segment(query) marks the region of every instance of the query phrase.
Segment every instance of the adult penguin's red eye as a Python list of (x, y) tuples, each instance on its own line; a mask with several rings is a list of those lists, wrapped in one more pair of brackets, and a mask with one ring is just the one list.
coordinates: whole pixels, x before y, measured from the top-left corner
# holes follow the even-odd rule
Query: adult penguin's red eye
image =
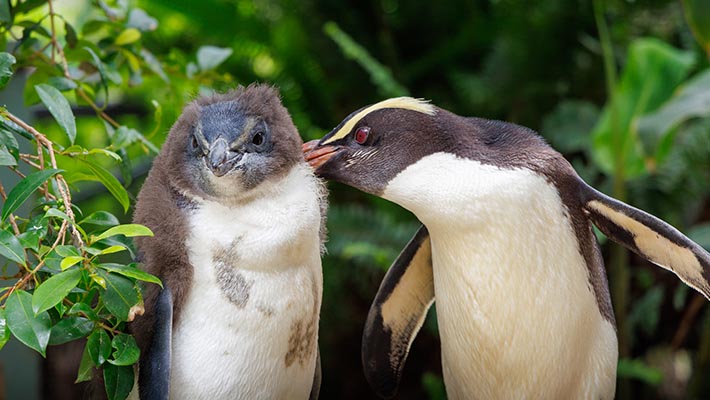
[(359, 127), (355, 133), (355, 141), (360, 144), (364, 144), (367, 140), (369, 136), (370, 131), (370, 127)]

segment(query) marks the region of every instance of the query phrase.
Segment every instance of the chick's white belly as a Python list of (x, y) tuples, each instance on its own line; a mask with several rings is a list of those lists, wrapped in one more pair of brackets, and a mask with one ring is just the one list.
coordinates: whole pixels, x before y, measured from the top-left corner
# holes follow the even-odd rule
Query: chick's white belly
[(242, 302), (229, 298), (215, 281), (215, 274), (196, 274), (192, 288), (173, 332), (170, 393), (170, 399), (307, 399), (310, 392), (315, 368), (318, 315), (320, 304), (320, 284), (313, 279), (321, 272), (315, 268), (299, 267), (272, 274), (241, 270), (249, 296)]

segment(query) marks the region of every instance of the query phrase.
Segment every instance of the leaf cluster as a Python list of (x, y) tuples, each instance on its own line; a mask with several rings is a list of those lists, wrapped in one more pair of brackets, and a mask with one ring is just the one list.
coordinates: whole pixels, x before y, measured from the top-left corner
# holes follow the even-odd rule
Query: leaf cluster
[[(231, 55), (231, 50), (208, 45), (200, 48), (194, 61), (179, 69), (165, 68), (162, 60), (142, 44), (144, 37), (157, 29), (159, 21), (140, 8), (131, 7), (125, 2), (109, 3), (100, 0), (84, 6), (85, 17), (79, 25), (66, 18), (57, 9), (57, 1), (0, 2), (0, 43), (10, 52), (0, 52), (0, 90), (16, 75), (29, 73), (23, 91), (25, 105), (38, 104), (52, 119), (35, 125), (19, 117), (16, 109), (0, 108), (0, 166), (4, 169), (0, 192), (3, 202), (0, 218), (0, 254), (3, 258), (0, 294), (0, 348), (13, 338), (45, 356), (48, 346), (86, 339), (76, 383), (91, 379), (96, 368), (102, 370), (109, 399), (125, 399), (132, 389), (139, 350), (132, 335), (127, 332), (127, 323), (143, 314), (142, 292), (144, 285), (161, 284), (160, 279), (143, 271), (132, 261), (136, 256), (131, 237), (153, 235), (145, 226), (119, 222), (121, 217), (103, 209), (86, 214), (72, 198), (88, 185), (96, 185), (109, 194), (124, 213), (130, 208), (132, 195), (127, 189), (135, 174), (133, 161), (154, 155), (159, 150), (150, 138), (159, 128), (145, 135), (138, 126), (111, 115), (114, 100), (143, 84), (144, 78), (178, 86), (194, 79), (194, 86), (223, 77), (213, 71)], [(154, 117), (159, 124), (162, 110), (160, 104), (154, 100)], [(5, 177), (15, 175), (17, 182)]]

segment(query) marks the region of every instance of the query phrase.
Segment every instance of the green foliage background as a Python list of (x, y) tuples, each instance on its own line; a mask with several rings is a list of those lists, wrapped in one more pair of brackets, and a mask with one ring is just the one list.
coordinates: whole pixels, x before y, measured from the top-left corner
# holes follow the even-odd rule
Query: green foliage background
[[(710, 250), (710, 28), (708, 4), (701, 0), (598, 1), (534, 0), (524, 2), (497, 0), (426, 2), (375, 0), (366, 2), (271, 0), (138, 0), (54, 2), (57, 14), (56, 35), (69, 60), (70, 79), (65, 79), (51, 46), (42, 48), (52, 37), (44, 1), (0, 1), (4, 47), (17, 58), (8, 95), (24, 102), (6, 106), (9, 113), (20, 115), (61, 149), (57, 159), (83, 217), (102, 210), (118, 217), (114, 224), (130, 222), (130, 208), (154, 154), (185, 103), (199, 94), (257, 81), (272, 83), (280, 88), (284, 102), (305, 140), (321, 137), (354, 109), (387, 97), (406, 94), (425, 98), (458, 114), (511, 121), (536, 129), (572, 162), (582, 177), (600, 190), (661, 217)], [(710, 313), (705, 300), (670, 274), (608, 244), (602, 238), (620, 336), (619, 398), (708, 398), (710, 394)], [(373, 398), (360, 367), (360, 337), (367, 310), (386, 269), (418, 226), (414, 217), (397, 206), (332, 183), (328, 251), (324, 261), (325, 284), (320, 339), (324, 376), (322, 398)], [(444, 398), (434, 311), (412, 348), (402, 382), (400, 398)], [(93, 325), (84, 334), (96, 349), (107, 349), (107, 360), (128, 341), (118, 333), (123, 327), (118, 319), (114, 333)], [(45, 105), (55, 103), (42, 97), (42, 89), (66, 98), (76, 119), (75, 131)], [(100, 173), (87, 173), (87, 159), (97, 171), (109, 170), (120, 185)], [(49, 376), (45, 393), (55, 394), (60, 381)], [(17, 214), (43, 213), (31, 201)], [(0, 160), (16, 157), (5, 140)], [(130, 266), (130, 257), (117, 255), (109, 261)], [(17, 180), (2, 175), (2, 183), (9, 192)], [(117, 346), (106, 348), (106, 333)], [(49, 310), (55, 320), (63, 310)], [(2, 232), (14, 234), (6, 222)], [(84, 257), (87, 272), (94, 265)]]

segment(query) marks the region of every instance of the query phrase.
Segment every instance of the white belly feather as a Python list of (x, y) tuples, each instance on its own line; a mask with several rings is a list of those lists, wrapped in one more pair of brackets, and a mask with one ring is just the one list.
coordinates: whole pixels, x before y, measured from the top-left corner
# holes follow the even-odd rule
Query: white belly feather
[(430, 229), (437, 311), (441, 339), (444, 377), (449, 399), (499, 399), (542, 398), (546, 399), (611, 398), (614, 392), (617, 352), (615, 327), (601, 315), (588, 278), (588, 271), (557, 191), (541, 177), (528, 170), (505, 170), (441, 152), (424, 158), (404, 171), (390, 182), (383, 196), (411, 210)]
[(270, 194), (241, 205), (226, 207), (215, 202), (201, 201), (190, 217), (190, 235), (186, 243), (194, 270), (193, 283), (178, 322), (173, 331), (170, 399), (308, 399), (313, 379), (317, 350), (318, 319), (322, 292), (319, 227), (321, 220), (318, 199), (319, 188), (311, 173), (302, 166), (298, 166), (280, 182), (274, 185)]

